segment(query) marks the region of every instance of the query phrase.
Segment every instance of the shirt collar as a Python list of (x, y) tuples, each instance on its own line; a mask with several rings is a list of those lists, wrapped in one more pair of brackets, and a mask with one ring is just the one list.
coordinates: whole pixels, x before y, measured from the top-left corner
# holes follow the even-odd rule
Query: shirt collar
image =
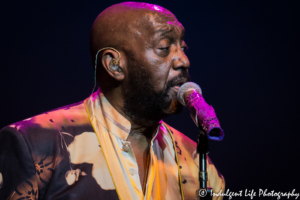
[[(130, 132), (131, 128), (131, 123), (112, 106), (106, 98), (99, 88), (97, 92), (93, 93), (89, 98), (85, 100), (85, 104), (90, 114), (91, 119), (95, 118), (111, 133), (112, 133), (121, 139), (125, 141), (127, 138)], [(152, 140), (156, 137), (160, 129), (164, 127), (160, 125), (164, 122), (161, 120), (158, 125), (156, 134), (155, 135)]]
[(97, 92), (93, 93), (89, 98), (85, 100), (85, 104), (87, 108), (90, 115), (91, 119), (96, 118), (97, 121), (102, 124), (104, 128), (108, 130), (111, 133), (115, 134), (115, 135), (123, 140), (126, 140), (130, 132), (131, 126), (130, 122), (117, 111), (109, 102), (102, 93), (99, 88)]

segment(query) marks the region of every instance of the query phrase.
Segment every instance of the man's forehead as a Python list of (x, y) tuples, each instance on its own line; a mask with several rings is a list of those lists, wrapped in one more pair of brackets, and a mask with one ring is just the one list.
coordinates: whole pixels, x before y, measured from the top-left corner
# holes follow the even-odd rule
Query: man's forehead
[(150, 34), (162, 33), (166, 32), (170, 32), (174, 30), (175, 29), (177, 29), (181, 31), (184, 31), (184, 27), (183, 26), (171, 12), (166, 12), (168, 13), (162, 12), (149, 12), (144, 15), (144, 20), (140, 21), (143, 22), (139, 24), (137, 28), (141, 30)]
[(183, 27), (181, 23), (179, 22), (175, 16), (175, 15), (170, 12), (151, 12), (153, 13), (148, 13), (149, 22), (153, 24), (154, 25), (158, 26), (164, 24), (167, 26), (171, 27), (174, 26)]
[(177, 31), (184, 32), (184, 27), (179, 23), (173, 23), (169, 21), (166, 23), (156, 24), (154, 27), (154, 32), (157, 34), (162, 34), (169, 33), (173, 31)]

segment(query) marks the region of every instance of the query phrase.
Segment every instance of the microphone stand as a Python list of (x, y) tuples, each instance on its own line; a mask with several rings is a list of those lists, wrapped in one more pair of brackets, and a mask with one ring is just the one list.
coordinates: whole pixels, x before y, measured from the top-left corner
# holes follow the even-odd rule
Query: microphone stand
[[(187, 106), (191, 112), (191, 116), (194, 121), (198, 126), (200, 130), (200, 133), (198, 137), (197, 148), (197, 152), (199, 155), (199, 188), (196, 192), (196, 198), (199, 200), (212, 200), (213, 193), (212, 192), (212, 188), (207, 187), (208, 176), (207, 171), (207, 155), (209, 151), (208, 145), (208, 141), (207, 130), (209, 131), (210, 138), (219, 141), (223, 139), (224, 133), (220, 126), (214, 110), (212, 106), (208, 105), (203, 98), (201, 88), (196, 84), (191, 82), (187, 82), (180, 86), (177, 93), (177, 98), (180, 103)], [(199, 123), (198, 117), (200, 118), (205, 128), (202, 127), (202, 124)]]
[(207, 172), (207, 167), (206, 163), (207, 159), (207, 154), (209, 153), (209, 149), (207, 133), (203, 130), (200, 124), (198, 126), (200, 130), (200, 133), (198, 137), (197, 148), (197, 152), (199, 155), (199, 183), (200, 189), (197, 190), (196, 193), (197, 200), (212, 200), (212, 196), (213, 196), (212, 192), (212, 188), (208, 187), (207, 186), (208, 177)]

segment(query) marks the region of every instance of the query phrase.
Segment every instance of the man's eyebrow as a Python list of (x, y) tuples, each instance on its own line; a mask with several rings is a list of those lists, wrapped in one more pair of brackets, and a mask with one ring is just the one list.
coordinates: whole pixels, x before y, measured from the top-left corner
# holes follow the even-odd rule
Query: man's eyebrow
[(174, 27), (161, 27), (155, 30), (155, 34), (159, 34), (164, 35), (168, 33), (173, 31), (174, 29)]
[[(164, 27), (160, 27), (155, 30), (155, 34), (158, 34), (163, 37), (166, 36), (167, 36), (167, 34), (173, 31), (174, 31), (175, 27), (174, 29), (174, 26), (162, 26)], [(182, 30), (180, 35), (180, 39), (183, 40), (184, 40), (185, 36), (185, 30), (182, 26)]]

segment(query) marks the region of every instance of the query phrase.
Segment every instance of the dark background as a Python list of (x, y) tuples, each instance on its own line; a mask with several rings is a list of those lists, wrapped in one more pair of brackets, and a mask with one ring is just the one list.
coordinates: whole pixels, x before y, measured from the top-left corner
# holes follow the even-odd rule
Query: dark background
[[(299, 180), (299, 133), (299, 97), (300, 37), (299, 26), (300, 14), (297, 1), (183, 1), (160, 1), (150, 0), (147, 2), (158, 4), (172, 11), (186, 28), (186, 41), (189, 47), (187, 54), (191, 63), (190, 73), (193, 81), (201, 86), (206, 101), (214, 107), (226, 135), (222, 142), (210, 142), (210, 156), (218, 169), (226, 178), (226, 188), (236, 192), (247, 189), (265, 189), (286, 192), (294, 190), (300, 193)], [(94, 19), (103, 9), (119, 1), (66, 0), (18, 1), (1, 1), (0, 6), (1, 25), (0, 30), (1, 53), (0, 54), (1, 108), (0, 126), (2, 127), (48, 110), (80, 101), (89, 96), (93, 87), (93, 74), (89, 52), (89, 32)], [(186, 110), (182, 115), (168, 117), (165, 121), (196, 141), (198, 131)]]

